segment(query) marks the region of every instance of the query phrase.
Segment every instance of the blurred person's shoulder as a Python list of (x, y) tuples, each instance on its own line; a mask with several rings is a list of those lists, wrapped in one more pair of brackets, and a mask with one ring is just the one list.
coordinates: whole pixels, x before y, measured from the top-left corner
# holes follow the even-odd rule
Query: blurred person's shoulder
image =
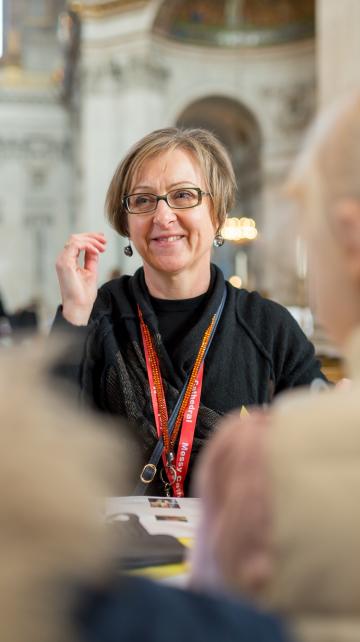
[(279, 395), (274, 403), (272, 412), (274, 429), (280, 440), (289, 440), (293, 442), (293, 447), (302, 447), (307, 441), (306, 433), (313, 445), (317, 439), (320, 443), (342, 443), (346, 442), (353, 445), (360, 442), (360, 432), (358, 428), (360, 419), (360, 380), (354, 380), (346, 387), (325, 386), (318, 390), (316, 386), (312, 388), (307, 387), (284, 391)]

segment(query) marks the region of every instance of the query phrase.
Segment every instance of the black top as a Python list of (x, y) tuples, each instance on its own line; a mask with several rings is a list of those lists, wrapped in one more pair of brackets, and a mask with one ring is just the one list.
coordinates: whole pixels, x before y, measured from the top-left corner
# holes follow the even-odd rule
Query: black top
[(166, 349), (170, 357), (173, 358), (176, 347), (181, 343), (185, 336), (196, 324), (201, 315), (204, 304), (209, 295), (208, 292), (197, 297), (180, 300), (166, 300), (155, 298), (150, 296), (151, 303), (157, 317), (159, 331)]
[[(138, 304), (154, 339), (160, 363), (169, 416), (192, 365), (203, 335), (219, 305), (225, 286), (228, 293), (223, 313), (205, 361), (204, 378), (188, 479), (197, 453), (222, 415), (243, 405), (247, 407), (271, 402), (273, 396), (288, 388), (310, 384), (313, 379), (323, 377), (313, 347), (289, 312), (281, 305), (263, 298), (257, 293), (237, 289), (225, 282), (221, 271), (212, 264), (212, 284), (208, 293), (200, 303), (196, 297), (193, 312), (184, 309), (183, 323), (177, 324), (173, 334), (170, 320), (164, 322), (164, 314), (158, 315), (146, 286), (143, 269), (139, 269), (133, 277), (125, 276), (111, 281), (100, 288), (88, 327), (75, 327), (63, 320), (59, 310), (54, 327), (65, 327), (74, 339), (65, 374), (78, 382), (82, 398), (88, 399), (96, 408), (127, 418), (133, 426), (134, 434), (138, 435), (143, 449), (143, 464), (147, 462), (157, 440), (138, 317)], [(155, 494), (163, 490), (151, 485), (149, 492)], [(177, 307), (178, 303), (167, 302), (159, 306)], [(192, 326), (184, 333), (190, 318)], [(161, 333), (165, 328), (165, 346)]]

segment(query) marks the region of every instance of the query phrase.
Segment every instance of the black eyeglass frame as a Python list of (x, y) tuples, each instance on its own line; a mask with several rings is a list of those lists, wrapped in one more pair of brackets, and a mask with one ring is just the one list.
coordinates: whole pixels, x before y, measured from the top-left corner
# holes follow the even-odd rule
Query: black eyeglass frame
[[(163, 195), (158, 195), (148, 192), (134, 193), (124, 196), (122, 200), (123, 205), (128, 213), (136, 215), (145, 215), (152, 212), (156, 211), (158, 203), (161, 199), (165, 201), (169, 208), (178, 210), (189, 209), (199, 206), (202, 202), (202, 196), (211, 196), (210, 192), (206, 192), (197, 187), (190, 187), (174, 188), (167, 193)], [(196, 204), (183, 206), (182, 207), (170, 205), (168, 201), (168, 196), (171, 192), (175, 192), (182, 189), (185, 190), (187, 189), (192, 190), (197, 192), (198, 196), (198, 201)], [(152, 196), (156, 199), (154, 208), (143, 212), (134, 212), (129, 209), (128, 200), (131, 196)]]

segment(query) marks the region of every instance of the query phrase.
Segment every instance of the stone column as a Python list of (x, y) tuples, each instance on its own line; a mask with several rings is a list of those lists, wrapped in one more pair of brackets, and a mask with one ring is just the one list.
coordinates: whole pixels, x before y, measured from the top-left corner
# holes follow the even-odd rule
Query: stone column
[(60, 298), (55, 269), (55, 258), (73, 226), (74, 208), (73, 197), (72, 149), (69, 115), (54, 96), (52, 87), (29, 87), (30, 81), (22, 87), (6, 86), (3, 77), (0, 90), (0, 287), (10, 311), (27, 304), (35, 297), (40, 300), (44, 308), (44, 314), (52, 314)]
[(104, 202), (109, 183), (117, 165), (132, 144), (147, 133), (163, 125), (164, 98), (168, 75), (164, 61), (157, 62), (153, 60), (149, 37), (154, 12), (157, 6), (156, 2), (139, 4), (136, 10), (130, 9), (130, 3), (110, 2), (85, 3), (82, 27), (82, 42), (83, 48), (81, 70), (82, 88), (80, 106), (80, 128), (78, 161), (81, 183), (79, 222), (80, 230), (104, 231), (108, 240), (107, 251), (101, 258), (99, 269), (100, 282), (107, 281), (110, 270), (116, 267), (125, 273), (131, 273), (140, 265), (140, 259), (135, 251), (133, 258), (124, 257), (123, 248), (128, 242), (110, 229), (104, 217)]
[(318, 70), (319, 84), (319, 106), (325, 106), (348, 92), (360, 88), (360, 4), (359, 0), (317, 0), (317, 7)]

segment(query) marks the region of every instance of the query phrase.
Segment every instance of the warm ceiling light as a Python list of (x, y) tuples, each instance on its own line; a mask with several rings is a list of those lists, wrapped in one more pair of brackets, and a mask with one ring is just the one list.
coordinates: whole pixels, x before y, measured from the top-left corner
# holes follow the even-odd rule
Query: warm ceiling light
[(257, 237), (258, 233), (254, 219), (244, 217), (240, 218), (233, 217), (227, 219), (222, 229), (222, 236), (227, 240), (235, 242), (248, 242), (253, 240)]
[(242, 281), (241, 277), (237, 275), (233, 275), (228, 279), (231, 285), (232, 285), (237, 288), (241, 288), (242, 286)]

